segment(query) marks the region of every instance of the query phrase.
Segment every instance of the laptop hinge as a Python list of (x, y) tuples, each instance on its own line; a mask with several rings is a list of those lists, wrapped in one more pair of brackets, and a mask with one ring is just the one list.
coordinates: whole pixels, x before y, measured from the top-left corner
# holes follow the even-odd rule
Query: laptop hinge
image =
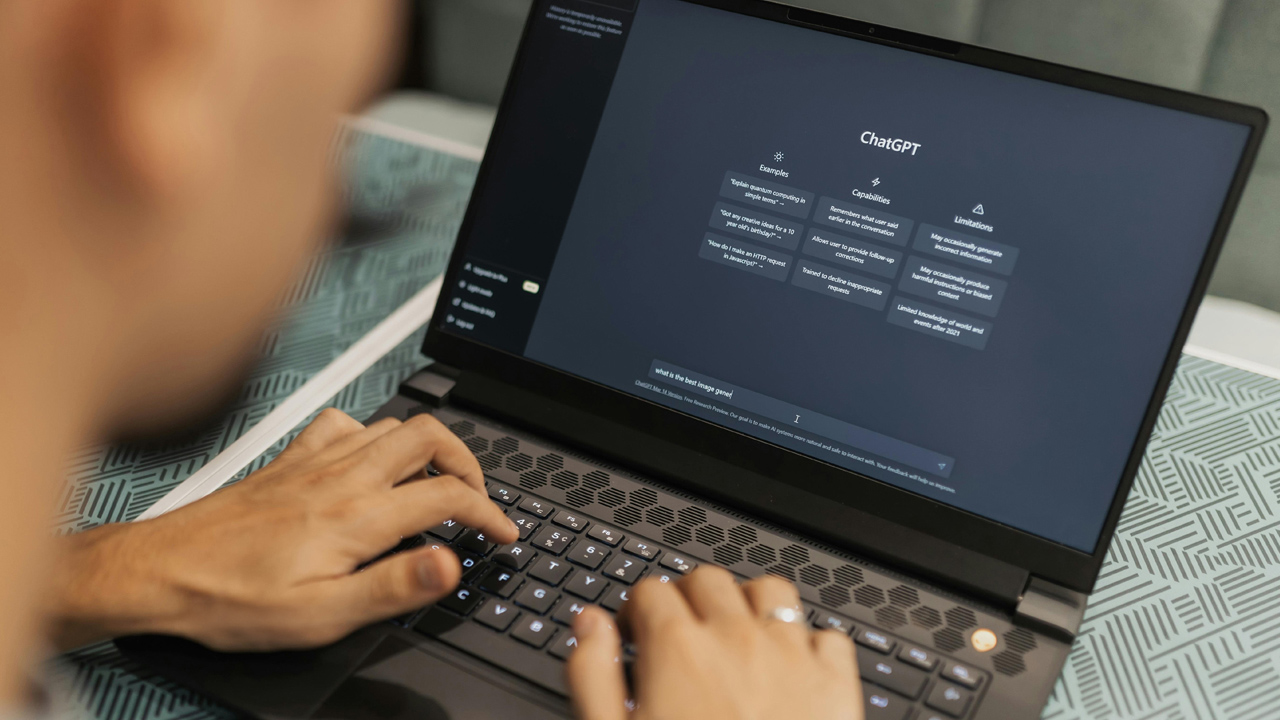
[(1033, 576), (1028, 583), (1017, 605), (1015, 612), (1015, 623), (1051, 636), (1068, 643), (1073, 642), (1079, 631), (1087, 603), (1087, 595)]
[(422, 402), (432, 407), (439, 408), (445, 406), (460, 374), (455, 368), (438, 363), (434, 363), (406, 380), (399, 386), (399, 394)]

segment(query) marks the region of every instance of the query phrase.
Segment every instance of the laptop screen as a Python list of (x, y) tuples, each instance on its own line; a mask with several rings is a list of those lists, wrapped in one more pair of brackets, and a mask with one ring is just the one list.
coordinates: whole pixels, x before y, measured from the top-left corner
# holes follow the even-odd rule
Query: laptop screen
[(1079, 550), (1094, 550), (1250, 134), (1246, 126), (851, 38), (676, 0), (539, 1), (473, 204), (472, 225), (459, 242), (460, 267), (436, 320), (440, 328)]

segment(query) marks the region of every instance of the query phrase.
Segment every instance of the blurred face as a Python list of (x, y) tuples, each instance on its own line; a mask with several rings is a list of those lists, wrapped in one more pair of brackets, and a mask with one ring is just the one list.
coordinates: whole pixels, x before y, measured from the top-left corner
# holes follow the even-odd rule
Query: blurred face
[[(125, 147), (138, 146), (130, 162), (156, 179), (146, 198), (142, 235), (152, 237), (127, 251), (119, 290), (138, 330), (116, 404), (115, 429), (122, 434), (165, 432), (208, 412), (239, 385), (282, 293), (324, 237), (335, 214), (335, 174), (329, 154), (340, 115), (355, 111), (381, 87), (398, 47), (399, 4), (390, 0), (183, 0), (201, 8), (170, 28), (176, 41), (193, 46), (188, 68), (177, 68), (172, 90), (161, 88), (124, 122)], [(150, 105), (163, 106), (157, 121), (147, 120)]]

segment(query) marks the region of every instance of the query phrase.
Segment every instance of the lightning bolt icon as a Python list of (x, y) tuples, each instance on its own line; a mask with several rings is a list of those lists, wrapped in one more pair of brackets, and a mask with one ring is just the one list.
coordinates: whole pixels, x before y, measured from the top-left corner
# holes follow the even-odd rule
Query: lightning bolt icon
[(875, 178), (872, 182), (873, 187), (877, 186), (881, 184), (881, 180), (879, 178)]

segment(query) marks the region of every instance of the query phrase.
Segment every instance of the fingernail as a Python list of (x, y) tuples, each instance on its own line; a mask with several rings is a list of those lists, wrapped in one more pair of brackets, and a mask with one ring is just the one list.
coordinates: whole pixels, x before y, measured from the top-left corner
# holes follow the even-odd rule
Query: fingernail
[(417, 565), (417, 574), (420, 585), (426, 590), (433, 592), (441, 592), (445, 590), (440, 576), (439, 563), (435, 553), (430, 553), (420, 559)]
[(603, 619), (595, 612), (589, 611), (581, 614), (577, 617), (574, 623), (574, 631), (580, 640), (588, 638), (596, 634), (603, 626)]

